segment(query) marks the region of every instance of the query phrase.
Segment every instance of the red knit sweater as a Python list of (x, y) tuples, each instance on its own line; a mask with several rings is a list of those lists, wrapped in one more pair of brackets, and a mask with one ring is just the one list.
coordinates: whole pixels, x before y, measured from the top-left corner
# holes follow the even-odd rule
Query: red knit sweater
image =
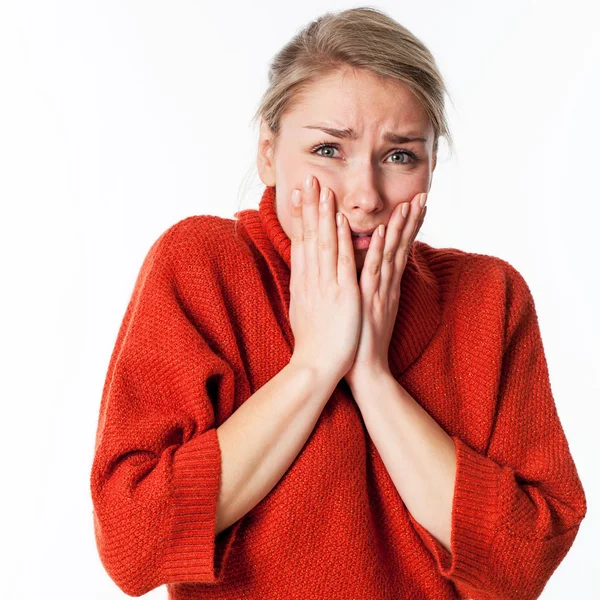
[(409, 514), (369, 436), (344, 378), (340, 381), (299, 455), (270, 493), (244, 517), (214, 537), (221, 457), (216, 428), (288, 363), (294, 347), (289, 318), (290, 241), (277, 219), (274, 188), (266, 187), (258, 209), (236, 212), (237, 220), (207, 215), (187, 217), (166, 230), (150, 248), (137, 278), (113, 350), (102, 395), (91, 479), (94, 527), (100, 559), (110, 578), (129, 596), (140, 596), (165, 583), (170, 599), (354, 599), (364, 600), (536, 599), (572, 544), (587, 510), (586, 499), (554, 403), (534, 302), (527, 284), (515, 268), (499, 258), (414, 242), (403, 276), (399, 310), (389, 350), (389, 363), (392, 374), (454, 440), (458, 454), (452, 513), (451, 555)]

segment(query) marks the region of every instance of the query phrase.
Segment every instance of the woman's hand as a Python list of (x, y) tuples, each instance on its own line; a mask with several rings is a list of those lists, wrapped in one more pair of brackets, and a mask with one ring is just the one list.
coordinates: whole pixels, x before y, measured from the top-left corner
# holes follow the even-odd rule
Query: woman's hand
[[(345, 379), (350, 386), (358, 382), (361, 377), (368, 378), (376, 374), (389, 373), (388, 351), (397, 315), (401, 290), (401, 280), (411, 246), (422, 225), (426, 212), (427, 193), (419, 193), (408, 203), (399, 204), (393, 212), (383, 238), (376, 229), (372, 236), (360, 277), (361, 306), (362, 311), (360, 340), (353, 365), (345, 375)], [(409, 206), (409, 211), (403, 216), (402, 209)], [(418, 203), (423, 196), (423, 207)]]
[(319, 371), (327, 371), (338, 382), (352, 365), (360, 334), (361, 319), (360, 292), (356, 275), (356, 267), (350, 229), (344, 217), (341, 226), (336, 226), (334, 195), (326, 188), (321, 189), (316, 178), (311, 176), (312, 185), (309, 189), (295, 190), (301, 203), (295, 206), (293, 195), (291, 206), (292, 234), (291, 238), (290, 321), (295, 340), (294, 350), (290, 363), (311, 367)]

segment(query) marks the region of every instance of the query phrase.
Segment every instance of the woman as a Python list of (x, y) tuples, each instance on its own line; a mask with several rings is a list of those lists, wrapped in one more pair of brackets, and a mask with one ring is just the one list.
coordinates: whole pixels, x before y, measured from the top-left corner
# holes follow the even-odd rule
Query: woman
[(366, 599), (537, 598), (571, 546), (586, 512), (586, 499), (554, 405), (533, 299), (524, 278), (503, 259), (449, 248), (438, 249), (414, 240), (424, 219), (440, 135), (449, 138), (444, 113), (444, 84), (431, 54), (410, 32), (375, 8), (358, 8), (319, 17), (282, 49), (271, 65), (268, 89), (257, 114), (261, 119), (257, 166), (265, 188), (258, 210), (238, 211), (235, 220), (206, 215), (189, 217), (167, 229), (153, 245), (143, 264), (117, 338), (103, 391), (91, 482), (96, 539), (103, 566), (121, 590), (136, 597), (166, 583), (170, 598), (288, 598)]

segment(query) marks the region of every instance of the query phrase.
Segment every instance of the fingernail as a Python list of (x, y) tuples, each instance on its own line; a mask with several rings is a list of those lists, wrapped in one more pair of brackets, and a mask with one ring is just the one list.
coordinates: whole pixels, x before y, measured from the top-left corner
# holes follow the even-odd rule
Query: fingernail
[(292, 201), (295, 206), (299, 206), (300, 202), (300, 190), (296, 189), (294, 189), (292, 193)]
[(410, 203), (403, 203), (401, 210), (403, 218), (407, 218), (406, 217), (408, 214), (410, 206)]
[(424, 207), (427, 200), (428, 193), (422, 193), (419, 201), (420, 203), (421, 208), (423, 208)]
[(320, 202), (323, 203), (327, 200), (328, 194), (328, 189), (325, 187), (324, 186), (321, 190), (320, 197)]
[(303, 186), (304, 190), (309, 191), (312, 187), (312, 180), (313, 178), (311, 174), (307, 174), (305, 177)]

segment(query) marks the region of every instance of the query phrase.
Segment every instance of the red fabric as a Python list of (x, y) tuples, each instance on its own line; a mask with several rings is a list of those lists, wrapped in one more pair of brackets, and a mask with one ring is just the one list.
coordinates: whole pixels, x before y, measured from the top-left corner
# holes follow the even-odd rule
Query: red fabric
[(206, 215), (188, 217), (169, 228), (152, 245), (142, 265), (117, 336), (102, 394), (91, 479), (94, 527), (100, 559), (109, 576), (125, 594), (138, 597), (165, 583), (170, 599), (246, 598), (409, 599), (536, 599), (572, 544), (587, 510), (585, 496), (554, 403), (534, 303), (527, 284), (515, 268), (499, 258), (414, 242), (402, 280), (401, 300), (389, 352), (391, 373), (456, 442), (457, 466), (452, 512), (451, 555), (412, 517), (395, 489), (344, 380), (340, 381), (300, 454), (270, 493), (255, 508), (215, 538), (214, 532), (221, 460), (216, 428), (288, 363), (294, 346), (289, 320), (290, 243), (277, 218), (274, 188), (266, 187), (258, 209), (241, 211), (235, 220)]

